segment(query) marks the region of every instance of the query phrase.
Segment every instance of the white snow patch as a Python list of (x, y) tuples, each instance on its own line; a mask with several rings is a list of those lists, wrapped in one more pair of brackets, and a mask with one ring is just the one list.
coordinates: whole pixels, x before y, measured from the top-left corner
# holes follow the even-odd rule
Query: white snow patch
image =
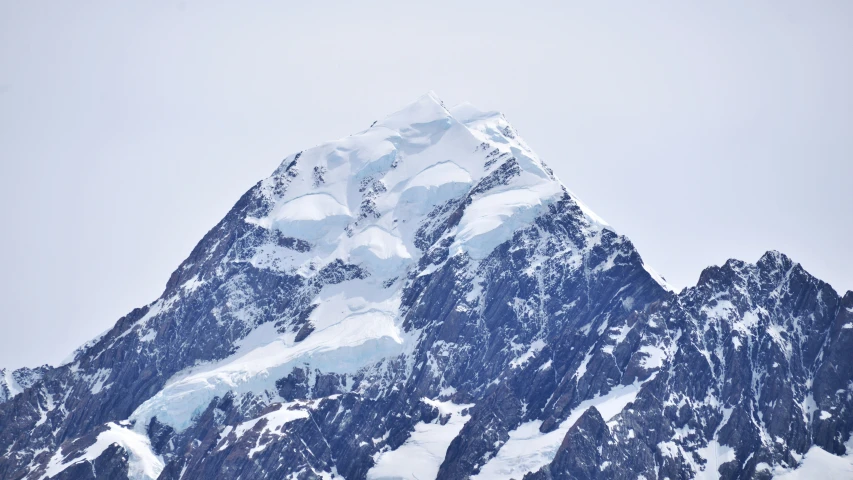
[(773, 324), (767, 327), (767, 333), (780, 348), (786, 356), (786, 358), (790, 358), (792, 354), (792, 347), (789, 341), (785, 338), (786, 330), (783, 326)]
[[(141, 335), (140, 335), (139, 340), (141, 342), (148, 342), (153, 341), (156, 337), (156, 330), (152, 328), (153, 329), (148, 329), (145, 334)], [(140, 333), (143, 331), (140, 328)]]
[(667, 356), (666, 352), (662, 349), (655, 346), (647, 345), (640, 348), (639, 352), (646, 355), (645, 357), (640, 360), (640, 364), (643, 368), (648, 370), (662, 367), (665, 360), (666, 360)]
[(680, 449), (675, 442), (669, 441), (658, 443), (657, 447), (661, 454), (673, 459), (677, 459), (679, 454)]
[(192, 293), (205, 283), (204, 281), (200, 280), (198, 275), (197, 275), (183, 283), (180, 287), (187, 293)]
[(706, 446), (697, 450), (698, 455), (706, 460), (705, 469), (697, 472), (695, 480), (717, 480), (720, 478), (719, 467), (724, 464), (736, 460), (736, 453), (733, 448), (725, 445), (721, 445), (716, 439), (710, 441)]
[(610, 336), (614, 341), (617, 346), (623, 342), (627, 336), (627, 334), (631, 331), (632, 327), (626, 324), (619, 327), (612, 327)]
[(338, 201), (335, 197), (327, 193), (313, 193), (298, 197), (277, 206), (269, 216), (259, 219), (249, 217), (245, 221), (267, 228), (275, 228), (288, 236), (309, 240), (316, 240), (334, 231), (342, 229), (351, 219), (352, 215), (349, 209)]
[(819, 410), (815, 401), (812, 393), (810, 392), (804, 399), (801, 406), (803, 412), (804, 418), (807, 423), (811, 421), (812, 413)]
[(446, 397), (451, 396), (457, 392), (456, 388), (452, 386), (448, 386), (442, 388), (439, 393), (440, 398), (441, 397)]
[(370, 226), (352, 237), (342, 241), (336, 253), (336, 257), (345, 259), (352, 263), (359, 264), (374, 273), (385, 274), (402, 271), (410, 262), (412, 257), (401, 238), (377, 226)]
[(739, 350), (742, 345), (741, 339), (736, 336), (733, 336), (732, 338), (732, 342), (734, 346), (735, 350)]
[(164, 461), (154, 453), (149, 440), (145, 435), (120, 426), (112, 422), (107, 424), (109, 429), (99, 434), (94, 444), (88, 447), (82, 456), (76, 458), (65, 464), (60, 451), (55, 454), (49, 463), (46, 471), (42, 478), (53, 477), (70, 466), (85, 461), (95, 461), (110, 445), (117, 444), (127, 451), (129, 455), (129, 462), (128, 475), (131, 480), (154, 479), (158, 477), (164, 468)]
[(733, 313), (737, 311), (736, 307), (728, 300), (717, 300), (716, 304), (712, 307), (705, 306), (700, 310), (704, 312), (709, 319), (721, 320), (730, 318)]
[(788, 480), (810, 480), (818, 478), (839, 479), (849, 479), (853, 478), (853, 462), (849, 456), (842, 457), (831, 454), (816, 446), (812, 446), (805, 455), (801, 464), (793, 470), (777, 466), (771, 471), (774, 475), (773, 479)]
[[(436, 478), (439, 468), (445, 457), (447, 449), (452, 440), (456, 437), (470, 417), (462, 412), (473, 406), (472, 404), (462, 405), (424, 398), (423, 402), (438, 408), (440, 416), (431, 423), (418, 422), (415, 426), (415, 430), (402, 446), (395, 450), (380, 452), (374, 456), (375, 464), (367, 473), (367, 480), (398, 479), (412, 479), (416, 478), (424, 480)], [(440, 425), (439, 418), (450, 414), (450, 418), (445, 425)]]
[(90, 390), (92, 394), (97, 394), (101, 392), (104, 388), (105, 383), (111, 373), (111, 369), (107, 369), (101, 368), (91, 375), (84, 377), (91, 386)]
[(221, 361), (187, 370), (170, 379), (164, 388), (140, 406), (131, 416), (138, 428), (147, 425), (154, 416), (161, 422), (181, 431), (189, 426), (194, 416), (201, 412), (215, 396), (222, 396), (231, 391), (240, 394), (254, 392), (275, 391), (275, 380), (284, 377), (297, 365), (318, 369), (325, 372), (352, 373), (387, 356), (399, 354), (403, 351), (404, 338), (396, 319), (400, 301), (399, 292), (372, 288), (359, 280), (327, 286), (320, 294), (320, 306), (313, 311), (309, 319), (317, 329), (301, 342), (295, 342), (293, 332), (280, 334), (263, 325), (257, 335), (251, 334), (244, 339), (237, 353)]
[(666, 290), (672, 292), (677, 293), (678, 290), (670, 284), (658, 273), (644, 262), (643, 267), (646, 271), (652, 278), (657, 283)]
[(485, 196), (478, 197), (467, 207), (457, 228), (458, 233), (452, 251), (463, 250), (475, 259), (485, 258), (493, 249), (510, 238), (515, 231), (528, 225), (563, 193), (557, 182), (545, 182), (538, 185), (501, 191), (496, 193), (488, 192)]
[(426, 168), (412, 178), (407, 184), (407, 190), (419, 187), (428, 188), (440, 187), (449, 183), (471, 184), (472, 180), (471, 176), (466, 170), (455, 163), (450, 161), (444, 161)]
[(23, 391), (23, 389), (13, 377), (13, 371), (10, 367), (3, 370), (4, 381), (9, 391), (9, 399), (15, 396)]
[(545, 434), (540, 432), (541, 420), (525, 422), (509, 433), (510, 438), (500, 449), (495, 457), (488, 461), (472, 480), (501, 480), (511, 478), (522, 478), (526, 473), (535, 471), (552, 461), (566, 434), (587, 409), (595, 406), (605, 421), (609, 421), (634, 400), (643, 384), (638, 382), (630, 385), (619, 385), (606, 394), (580, 403), (560, 425), (557, 429)]
[(533, 342), (531, 344), (526, 352), (520, 356), (512, 360), (510, 363), (511, 368), (517, 368), (525, 364), (539, 352), (543, 349), (546, 345), (544, 341), (540, 339)]
[(705, 447), (696, 450), (697, 454), (706, 461), (703, 470), (688, 457), (688, 460), (697, 472), (695, 480), (717, 480), (720, 478), (719, 467), (724, 464), (732, 461), (736, 459), (736, 453), (733, 448), (725, 445), (721, 445), (717, 440), (717, 434), (722, 427), (725, 426), (729, 419), (733, 410), (732, 408), (723, 408), (723, 418), (717, 428), (712, 438)]
[(754, 327), (758, 325), (759, 321), (759, 317), (755, 313), (751, 311), (746, 311), (743, 315), (741, 319), (736, 321), (732, 324), (732, 328), (737, 331), (743, 334), (748, 336), (751, 332)]
[(447, 201), (465, 194), (469, 189), (473, 180), (468, 171), (452, 161), (444, 161), (430, 166), (418, 173), (406, 183), (405, 190), (400, 194), (398, 202), (405, 205), (410, 212), (420, 215), (427, 213), (434, 207)]
[[(256, 444), (249, 452), (250, 458), (265, 448), (267, 444), (261, 442), (266, 434), (280, 435), (281, 428), (286, 424), (297, 419), (308, 418), (309, 414), (306, 410), (297, 408), (303, 404), (296, 402), (290, 402), (281, 405), (278, 409), (267, 413), (257, 418), (246, 421), (236, 426), (233, 431), (238, 439), (247, 432), (255, 428), (256, 425), (263, 420), (266, 422), (259, 434)], [(227, 440), (219, 449), (225, 448), (228, 444)], [(227, 432), (224, 436), (227, 438)]]
[(583, 377), (587, 370), (587, 367), (593, 355), (591, 349), (585, 356), (582, 362), (579, 366), (575, 372), (573, 376), (578, 380), (579, 380)]

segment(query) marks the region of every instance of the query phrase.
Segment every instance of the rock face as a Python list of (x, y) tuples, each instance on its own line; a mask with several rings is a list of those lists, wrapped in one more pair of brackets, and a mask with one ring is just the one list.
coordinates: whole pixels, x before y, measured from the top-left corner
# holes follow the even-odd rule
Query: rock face
[(298, 478), (539, 479), (562, 478), (767, 478), (790, 471), (820, 454), (846, 464), (853, 424), (853, 292), (841, 296), (782, 254), (768, 251), (755, 265), (735, 260), (704, 270), (697, 285), (676, 294), (643, 261), (629, 240), (619, 235), (569, 193), (501, 115), (462, 105), (449, 110), (431, 93), (361, 133), (287, 157), (274, 173), (247, 192), (171, 276), (161, 297), (121, 318), (111, 330), (80, 348), (67, 364), (11, 374), (0, 385), (0, 478)]
[(5, 369), (0, 369), (0, 403), (7, 401), (25, 389), (30, 387), (42, 378), (45, 372), (50, 369), (50, 365), (45, 365), (35, 368), (28, 368), (26, 367), (15, 370)]

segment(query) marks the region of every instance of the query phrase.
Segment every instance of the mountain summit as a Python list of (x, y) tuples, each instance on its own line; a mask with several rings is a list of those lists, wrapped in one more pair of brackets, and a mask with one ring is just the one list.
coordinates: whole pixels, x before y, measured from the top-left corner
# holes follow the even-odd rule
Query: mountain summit
[(499, 113), (483, 112), (465, 104), (449, 109), (431, 92), (364, 131), (287, 157), (271, 176), (257, 183), (203, 239), (172, 275), (159, 299), (122, 317), (111, 330), (80, 348), (64, 366), (5, 373), (0, 395), (0, 477), (37, 479), (334, 478), (358, 479), (769, 478), (775, 475), (808, 475), (817, 469), (850, 476), (853, 421), (853, 292), (842, 297), (781, 253), (768, 251), (755, 265), (735, 260), (704, 270), (697, 285), (676, 294), (644, 263), (634, 247), (569, 192)]

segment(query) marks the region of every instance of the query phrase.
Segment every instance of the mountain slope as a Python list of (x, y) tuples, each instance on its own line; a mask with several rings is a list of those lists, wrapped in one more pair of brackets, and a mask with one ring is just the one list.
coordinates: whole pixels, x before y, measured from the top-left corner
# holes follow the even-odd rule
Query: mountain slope
[(697, 286), (676, 294), (645, 264), (629, 240), (617, 234), (569, 192), (499, 113), (481, 112), (466, 104), (448, 110), (432, 93), (360, 133), (289, 156), (273, 174), (250, 189), (172, 275), (160, 299), (125, 316), (108, 332), (79, 349), (67, 364), (41, 372), (41, 378), (0, 406), (0, 475), (4, 478), (370, 478), (683, 478), (768, 476), (794, 468), (819, 448), (844, 465), (850, 433), (853, 366), (848, 358), (853, 334), (853, 293), (842, 297), (780, 253), (770, 252), (754, 265), (736, 261), (704, 271)]

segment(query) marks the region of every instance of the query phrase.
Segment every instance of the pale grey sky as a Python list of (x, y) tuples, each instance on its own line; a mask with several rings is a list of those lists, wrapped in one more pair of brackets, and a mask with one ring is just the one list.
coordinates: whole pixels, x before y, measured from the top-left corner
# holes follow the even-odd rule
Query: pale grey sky
[(0, 282), (0, 366), (16, 367), (58, 361), (132, 309), (157, 298), (171, 272), (246, 189), (272, 171), (286, 154), (355, 132), (433, 89), (448, 105), (468, 100), (483, 109), (501, 110), (565, 184), (617, 230), (631, 238), (646, 261), (678, 287), (694, 284), (703, 268), (731, 257), (754, 261), (767, 249), (781, 250), (842, 292), (853, 287), (853, 189), (853, 1), (585, 2), (445, 2), (325, 3), (200, 1), (70, 2), (0, 0), (0, 212), (4, 221), (0, 245), (5, 264)]

